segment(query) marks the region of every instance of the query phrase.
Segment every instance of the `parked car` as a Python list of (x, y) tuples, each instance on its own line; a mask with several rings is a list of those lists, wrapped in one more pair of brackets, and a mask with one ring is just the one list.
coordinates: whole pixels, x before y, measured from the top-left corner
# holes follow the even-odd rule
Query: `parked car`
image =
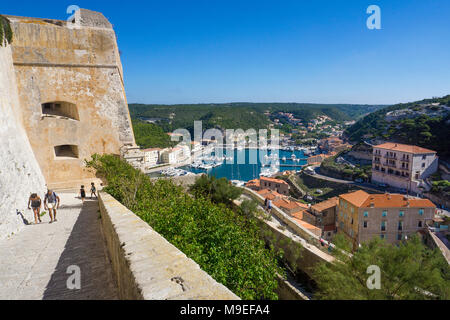
[(382, 183), (378, 183), (378, 186), (383, 188), (387, 188), (388, 186), (386, 184)]
[(355, 182), (359, 183), (363, 183), (363, 180), (361, 178), (357, 178), (356, 180), (355, 178)]

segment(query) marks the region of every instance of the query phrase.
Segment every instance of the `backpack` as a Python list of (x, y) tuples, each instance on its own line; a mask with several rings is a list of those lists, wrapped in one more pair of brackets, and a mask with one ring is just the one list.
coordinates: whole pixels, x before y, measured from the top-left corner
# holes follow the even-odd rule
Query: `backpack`
[(46, 193), (45, 198), (45, 200), (46, 198), (48, 203), (56, 203), (57, 201), (57, 196), (55, 192), (52, 192), (52, 193), (49, 197), (48, 193)]

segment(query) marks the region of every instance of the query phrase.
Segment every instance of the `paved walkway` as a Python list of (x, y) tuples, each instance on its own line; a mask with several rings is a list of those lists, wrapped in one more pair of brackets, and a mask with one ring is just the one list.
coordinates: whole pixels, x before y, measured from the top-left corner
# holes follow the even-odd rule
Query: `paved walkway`
[[(44, 299), (55, 300), (89, 300), (118, 299), (116, 287), (113, 280), (111, 266), (108, 259), (101, 231), (98, 207), (98, 202), (88, 200), (82, 205), (81, 200), (77, 199), (75, 193), (58, 193), (61, 199), (61, 206), (57, 213), (57, 222), (49, 224), (50, 219), (48, 213), (42, 217), (42, 224), (26, 226), (22, 231), (8, 239), (0, 241), (0, 300), (7, 299), (21, 300), (25, 299), (38, 300)], [(68, 290), (67, 285), (67, 280), (73, 273), (67, 273), (68, 266), (79, 266), (81, 275), (81, 290)]]

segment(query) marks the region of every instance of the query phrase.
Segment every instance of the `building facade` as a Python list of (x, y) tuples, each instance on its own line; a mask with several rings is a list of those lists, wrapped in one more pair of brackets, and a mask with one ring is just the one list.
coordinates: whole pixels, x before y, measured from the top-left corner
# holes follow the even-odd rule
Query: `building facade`
[(286, 196), (289, 195), (289, 187), (288, 183), (282, 180), (266, 177), (262, 177), (261, 175), (260, 180), (260, 188), (263, 189), (268, 189), (273, 190), (281, 194)]
[(416, 193), (421, 194), (423, 189), (427, 191), (428, 187), (424, 180), (437, 171), (439, 161), (435, 151), (416, 146), (393, 143), (385, 143), (373, 147), (372, 174), (372, 182), (377, 183), (382, 183), (393, 187), (407, 190)]
[(155, 166), (159, 163), (160, 153), (161, 149), (159, 148), (149, 148), (151, 149), (146, 149), (142, 150), (144, 153), (144, 162), (146, 167), (150, 167)]
[(354, 192), (340, 195), (336, 218), (337, 230), (344, 233), (352, 242), (355, 249), (360, 243), (368, 241), (375, 237), (379, 237), (386, 240), (389, 243), (397, 243), (409, 236), (425, 229), (427, 223), (433, 220), (435, 214), (436, 206), (429, 200), (410, 197), (398, 194), (369, 194), (361, 190)]

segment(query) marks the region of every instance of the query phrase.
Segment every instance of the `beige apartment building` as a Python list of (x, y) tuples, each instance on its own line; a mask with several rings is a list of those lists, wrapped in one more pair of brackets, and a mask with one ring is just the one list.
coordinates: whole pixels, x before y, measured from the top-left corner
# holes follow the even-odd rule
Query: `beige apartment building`
[(337, 210), (336, 222), (338, 231), (343, 233), (351, 239), (355, 248), (361, 243), (369, 240), (375, 237), (380, 237), (390, 243), (396, 243), (417, 232), (425, 229), (427, 223), (433, 220), (435, 214), (436, 206), (429, 200), (410, 197), (398, 194), (369, 194), (364, 191), (360, 190), (355, 192), (340, 195)]
[(385, 184), (393, 187), (407, 190), (416, 193), (421, 194), (423, 189), (428, 191), (429, 187), (424, 180), (436, 172), (438, 168), (438, 158), (435, 151), (416, 146), (393, 143), (385, 143), (373, 147), (372, 176), (372, 182)]
[(289, 187), (288, 183), (282, 180), (266, 177), (261, 176), (260, 179), (260, 188), (263, 189), (269, 189), (277, 192), (281, 194), (286, 196), (289, 195)]

